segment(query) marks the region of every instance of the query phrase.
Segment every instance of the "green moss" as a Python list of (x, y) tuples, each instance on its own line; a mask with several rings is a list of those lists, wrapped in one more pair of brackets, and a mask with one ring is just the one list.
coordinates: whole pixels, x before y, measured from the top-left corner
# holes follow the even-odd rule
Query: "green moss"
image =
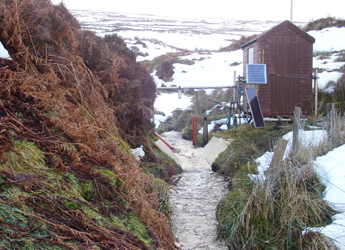
[[(93, 221), (98, 225), (102, 227), (107, 228), (110, 226), (108, 225), (112, 225), (117, 228), (119, 227), (122, 229), (124, 229), (119, 226), (122, 224), (114, 223), (114, 220), (109, 220), (111, 219), (106, 218), (101, 214), (91, 208), (92, 207), (86, 206), (81, 206), (80, 209), (81, 210), (85, 213), (87, 217)], [(118, 218), (114, 216), (112, 216), (115, 218)]]
[(75, 202), (68, 200), (64, 200), (64, 203), (69, 207), (73, 209), (80, 209), (79, 205)]
[(97, 171), (109, 179), (110, 183), (116, 188), (116, 187), (120, 187), (124, 181), (124, 180), (121, 179), (117, 177), (117, 175), (114, 171), (107, 169), (103, 169), (96, 166), (92, 169), (96, 171)]
[[(49, 200), (54, 202), (61, 199), (67, 207), (79, 210), (98, 225), (105, 228), (112, 229), (120, 229), (134, 234), (146, 244), (150, 247), (152, 241), (147, 229), (137, 216), (128, 211), (127, 215), (120, 209), (115, 217), (113, 210), (114, 203), (104, 200), (102, 202), (103, 208), (108, 212), (106, 217), (99, 211), (97, 206), (93, 207), (89, 206), (95, 191), (92, 180), (81, 180), (73, 173), (69, 172), (62, 173), (49, 168), (45, 163), (45, 154), (34, 143), (23, 140), (15, 140), (16, 136), (14, 134), (12, 145), (14, 151), (4, 152), (0, 167), (0, 180), (4, 182), (8, 182), (6, 173), (11, 173), (14, 177), (17, 176), (23, 180), (23, 184), (19, 182), (14, 184), (10, 184), (2, 185), (1, 199), (7, 203), (0, 202), (0, 223), (3, 225), (2, 230), (6, 235), (15, 235), (18, 233), (13, 229), (17, 227), (33, 229), (39, 227), (30, 235), (33, 237), (11, 237), (11, 242), (0, 239), (0, 249), (13, 249), (13, 246), (20, 249), (60, 249), (59, 247), (44, 245), (44, 241), (36, 240), (50, 237), (51, 227), (44, 222), (26, 214), (29, 213), (41, 216), (38, 211), (54, 211), (54, 204), (50, 203)], [(93, 171), (107, 178), (108, 182), (116, 189), (123, 185), (123, 180), (120, 179), (114, 171), (96, 166)], [(129, 203), (122, 197), (118, 200), (122, 204), (126, 205)], [(34, 193), (27, 192), (27, 188), (32, 188), (35, 187)], [(66, 245), (75, 246), (78, 242), (65, 243)], [(125, 187), (127, 194), (130, 190), (130, 187)], [(31, 203), (34, 204), (32, 208)]]
[(131, 214), (130, 213), (128, 217), (123, 215), (119, 217), (112, 214), (110, 218), (106, 218), (99, 213), (86, 206), (82, 206), (81, 209), (87, 216), (89, 218), (96, 222), (100, 226), (108, 228), (115, 228), (130, 232), (139, 237), (147, 246), (151, 245), (152, 240), (148, 233), (148, 231), (144, 224), (140, 220), (138, 216)]
[(78, 186), (77, 180), (75, 176), (71, 173), (67, 173), (64, 175), (66, 175), (74, 186)]
[(14, 228), (18, 227), (26, 229), (30, 229), (35, 228), (35, 230), (31, 232), (31, 237), (15, 237), (18, 233), (18, 231), (6, 226), (2, 226), (1, 229), (3, 235), (12, 235), (11, 239), (10, 241), (5, 238), (0, 239), (0, 248), (3, 249), (62, 249), (57, 246), (48, 246), (43, 242), (39, 239), (48, 238), (51, 236), (46, 231), (46, 223), (42, 222), (32, 224), (32, 218), (23, 212), (29, 209), (19, 209), (15, 207), (3, 204), (0, 204), (0, 220), (1, 224), (6, 225), (10, 225), (14, 227)]
[(132, 214), (131, 213), (129, 221), (130, 223), (128, 226), (128, 227), (134, 235), (138, 236), (147, 246), (150, 246), (152, 241), (151, 237), (149, 236), (148, 231), (144, 224), (141, 222), (139, 217)]
[(88, 180), (89, 181), (81, 182), (79, 184), (80, 191), (82, 196), (85, 200), (90, 201), (94, 193), (93, 186), (93, 185), (92, 181)]
[(126, 226), (124, 224), (124, 220), (116, 216), (112, 215), (111, 218), (111, 223), (122, 230), (126, 230)]

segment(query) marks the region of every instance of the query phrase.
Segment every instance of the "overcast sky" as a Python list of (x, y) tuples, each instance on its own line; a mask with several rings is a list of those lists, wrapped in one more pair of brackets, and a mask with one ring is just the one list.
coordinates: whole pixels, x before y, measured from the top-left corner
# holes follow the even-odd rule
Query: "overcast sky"
[[(176, 0), (170, 1), (158, 0), (50, 0), (54, 3), (59, 3), (63, 1), (69, 10), (98, 10), (114, 12), (135, 13), (182, 17), (198, 17), (209, 18), (222, 17), (235, 19), (252, 20), (273, 20), (282, 21), (290, 19), (290, 12), (291, 0), (210, 0), (206, 1), (200, 0)], [(300, 21), (307, 22), (321, 18), (330, 16), (345, 19), (345, 0), (293, 0), (293, 21)]]

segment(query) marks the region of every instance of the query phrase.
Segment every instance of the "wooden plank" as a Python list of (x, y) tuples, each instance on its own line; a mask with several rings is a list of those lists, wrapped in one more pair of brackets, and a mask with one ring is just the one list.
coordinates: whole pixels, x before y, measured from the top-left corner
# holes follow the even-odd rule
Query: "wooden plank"
[(271, 160), (270, 166), (268, 170), (268, 174), (265, 174), (269, 177), (267, 178), (274, 178), (271, 180), (275, 180), (278, 172), (278, 168), (280, 165), (283, 159), (288, 142), (288, 141), (284, 139), (280, 139), (275, 147), (273, 156)]
[(300, 107), (296, 107), (294, 110), (293, 127), (293, 134), (292, 151), (292, 157), (297, 156), (298, 153), (300, 148), (299, 145), (300, 144), (299, 135), (300, 117), (301, 109)]
[(203, 128), (203, 145), (206, 145), (208, 142), (208, 126), (207, 117), (204, 117)]

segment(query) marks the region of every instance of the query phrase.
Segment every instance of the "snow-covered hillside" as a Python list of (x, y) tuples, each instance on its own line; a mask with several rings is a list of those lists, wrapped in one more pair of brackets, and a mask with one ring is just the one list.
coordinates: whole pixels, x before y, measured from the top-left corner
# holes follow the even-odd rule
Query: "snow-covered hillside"
[[(225, 19), (175, 19), (168, 17), (133, 14), (122, 14), (91, 11), (73, 11), (83, 28), (91, 30), (102, 36), (109, 34), (116, 33), (124, 38), (129, 47), (140, 52), (142, 56), (138, 56), (137, 61), (150, 60), (156, 57), (170, 52), (190, 51), (187, 56), (181, 56), (181, 59), (188, 59), (194, 61), (193, 65), (174, 63), (174, 73), (172, 82), (165, 82), (156, 76), (156, 71), (152, 73), (158, 87), (165, 86), (179, 86), (183, 87), (216, 85), (221, 86), (230, 86), (234, 84), (234, 71), (238, 77), (243, 75), (242, 50), (227, 52), (218, 52), (220, 48), (230, 45), (234, 39), (238, 39), (242, 36), (248, 36), (262, 33), (281, 22), (274, 21), (249, 21)], [(329, 81), (336, 82), (343, 73), (339, 70), (344, 66), (345, 62), (337, 62), (337, 58), (341, 55), (340, 51), (345, 49), (345, 28), (337, 28), (333, 27), (318, 31), (312, 31), (308, 33), (316, 39), (314, 46), (314, 58), (313, 67), (319, 69), (318, 88), (325, 88)], [(176, 108), (187, 108), (190, 104), (190, 99), (184, 95), (183, 100), (179, 100), (176, 94), (167, 97), (168, 94), (162, 94), (157, 97), (155, 108), (166, 113), (165, 117), (158, 115), (154, 118), (157, 122), (162, 121)], [(10, 57), (7, 53), (0, 44), (0, 57)], [(306, 23), (296, 23), (297, 26), (303, 27)], [(331, 52), (325, 57), (324, 52)], [(173, 100), (168, 102), (165, 100)]]
[[(164, 86), (179, 86), (183, 87), (216, 85), (221, 86), (233, 86), (234, 72), (238, 75), (243, 76), (242, 50), (227, 52), (219, 52), (220, 48), (230, 45), (234, 39), (238, 39), (242, 36), (248, 36), (261, 33), (280, 23), (276, 21), (249, 21), (225, 19), (175, 19), (168, 17), (133, 14), (122, 14), (91, 11), (72, 11), (81, 24), (83, 28), (91, 30), (102, 36), (109, 34), (116, 33), (124, 38), (129, 47), (140, 52), (142, 56), (138, 56), (137, 61), (150, 60), (156, 57), (171, 52), (178, 52), (184, 50), (191, 51), (185, 56), (181, 56), (181, 59), (188, 59), (194, 61), (193, 65), (174, 63), (174, 73), (172, 82), (165, 82), (152, 73), (158, 87)], [(329, 81), (336, 82), (343, 73), (339, 70), (344, 66), (345, 62), (337, 62), (337, 58), (341, 55), (341, 50), (345, 50), (345, 28), (337, 28), (333, 27), (317, 31), (310, 31), (309, 34), (315, 38), (314, 55), (313, 67), (319, 69), (318, 88), (325, 88)], [(155, 108), (168, 115), (177, 107), (184, 109), (191, 104), (186, 96), (184, 101), (179, 101), (176, 94), (170, 97), (163, 94), (157, 97)], [(9, 58), (8, 54), (0, 43), (0, 57)], [(167, 117), (157, 116), (155, 121), (162, 121)], [(303, 27), (306, 23), (296, 23), (297, 26)], [(324, 56), (324, 52), (328, 52), (328, 56)], [(171, 103), (177, 103), (175, 107)]]

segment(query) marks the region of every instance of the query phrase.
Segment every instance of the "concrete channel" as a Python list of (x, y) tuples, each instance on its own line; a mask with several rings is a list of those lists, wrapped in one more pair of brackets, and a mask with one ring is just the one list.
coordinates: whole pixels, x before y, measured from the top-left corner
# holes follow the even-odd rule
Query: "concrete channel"
[(161, 135), (162, 138), (178, 151), (175, 154), (170, 148), (163, 145), (164, 143), (158, 141), (156, 145), (162, 150), (172, 157), (182, 167), (183, 172), (179, 181), (176, 185), (170, 186), (171, 192), (170, 202), (173, 214), (172, 219), (176, 239), (176, 243), (182, 250), (199, 249), (208, 249), (213, 250), (228, 249), (219, 242), (215, 242), (217, 221), (216, 220), (216, 207), (219, 201), (227, 192), (227, 184), (222, 176), (211, 171), (211, 163), (215, 160), (219, 153), (225, 150), (230, 141), (226, 141), (219, 138), (215, 137), (203, 148), (197, 148), (192, 145), (191, 141), (184, 140), (179, 132), (171, 131)]

